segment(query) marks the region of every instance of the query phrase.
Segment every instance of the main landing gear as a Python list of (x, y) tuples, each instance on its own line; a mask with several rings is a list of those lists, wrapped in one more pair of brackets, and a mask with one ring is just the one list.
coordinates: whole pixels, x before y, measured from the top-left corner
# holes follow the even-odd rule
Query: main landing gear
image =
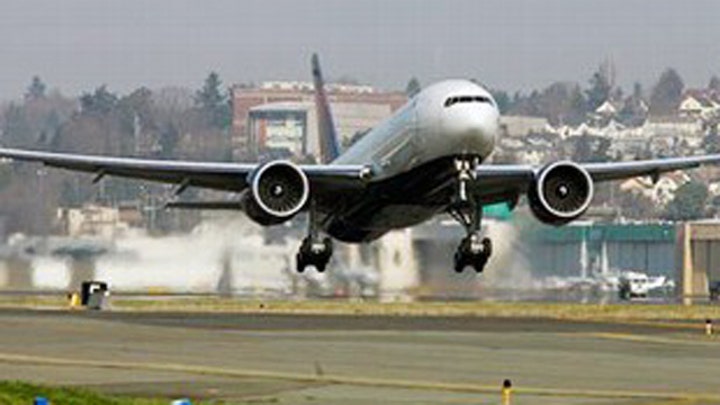
[(320, 238), (318, 234), (317, 223), (315, 217), (315, 210), (313, 206), (309, 211), (308, 226), (309, 230), (308, 235), (302, 242), (296, 257), (296, 268), (297, 272), (302, 273), (307, 266), (314, 266), (318, 272), (324, 272), (332, 256), (333, 247), (332, 241), (330, 237)]
[(492, 242), (489, 238), (481, 236), (480, 231), (482, 219), (482, 208), (467, 191), (468, 182), (475, 178), (474, 169), (476, 165), (475, 161), (459, 160), (456, 163), (459, 175), (458, 192), (455, 203), (448, 209), (451, 215), (464, 226), (467, 235), (462, 240), (454, 256), (454, 270), (459, 273), (463, 272), (466, 267), (473, 267), (478, 274), (483, 271), (492, 253)]
[(333, 249), (332, 240), (328, 237), (321, 239), (315, 237), (309, 236), (304, 239), (296, 256), (296, 271), (302, 273), (307, 266), (314, 266), (318, 272), (324, 272), (331, 257)]

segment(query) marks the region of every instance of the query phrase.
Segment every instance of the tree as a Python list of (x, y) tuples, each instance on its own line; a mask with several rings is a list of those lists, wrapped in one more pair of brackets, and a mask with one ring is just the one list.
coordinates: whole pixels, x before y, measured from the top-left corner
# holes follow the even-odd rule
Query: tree
[(665, 217), (670, 220), (681, 221), (692, 220), (702, 218), (706, 212), (706, 205), (709, 193), (706, 185), (700, 182), (695, 181), (691, 181), (684, 184), (677, 189), (673, 200), (666, 207)]
[(644, 97), (644, 93), (642, 85), (640, 82), (635, 82), (633, 85), (633, 91), (632, 98), (639, 101), (643, 99)]
[(172, 123), (168, 123), (163, 129), (160, 134), (159, 142), (161, 150), (161, 156), (167, 158), (174, 156), (175, 150), (178, 144), (180, 139), (180, 135), (178, 130), (176, 126)]
[(112, 111), (118, 103), (118, 96), (114, 93), (109, 92), (106, 85), (103, 85), (95, 89), (93, 93), (83, 93), (80, 98), (81, 111), (84, 113), (91, 114), (105, 115)]
[(412, 77), (407, 84), (405, 92), (408, 97), (411, 98), (413, 97), (421, 91), (421, 85), (419, 81), (416, 77)]
[(720, 78), (714, 75), (713, 75), (710, 80), (708, 85), (708, 89), (713, 91), (720, 92)]
[(616, 206), (620, 209), (622, 216), (626, 218), (641, 219), (647, 219), (651, 217), (657, 217), (658, 212), (657, 207), (650, 198), (645, 197), (642, 193), (635, 191), (625, 191), (617, 190), (617, 196), (615, 202)]
[(501, 114), (505, 114), (511, 107), (512, 102), (510, 97), (507, 92), (500, 90), (491, 90), (491, 93), (497, 104), (498, 109)]
[(27, 119), (26, 110), (23, 106), (11, 103), (4, 112), (4, 117), (2, 129), (2, 139), (5, 146), (12, 146), (16, 147), (21, 146), (30, 146), (34, 141), (32, 138), (32, 129), (30, 124)]
[(572, 160), (579, 162), (606, 162), (610, 160), (609, 150), (611, 145), (610, 139), (603, 137), (596, 137), (586, 133), (576, 138), (574, 146)]
[(39, 76), (36, 75), (32, 77), (31, 85), (29, 85), (25, 95), (25, 100), (31, 101), (45, 98), (46, 85), (42, 81)]
[(661, 75), (657, 83), (653, 88), (650, 99), (650, 113), (654, 115), (667, 115), (675, 112), (681, 100), (684, 88), (684, 83), (678, 72), (671, 68), (667, 68)]
[(612, 86), (610, 78), (604, 73), (602, 68), (594, 73), (589, 82), (590, 87), (585, 91), (589, 110), (593, 111), (610, 98), (610, 94), (612, 90)]
[(209, 73), (205, 80), (202, 88), (196, 93), (195, 100), (195, 104), (201, 111), (209, 121), (210, 125), (216, 128), (223, 129), (228, 127), (230, 123), (231, 113), (229, 103), (229, 98), (226, 92), (222, 91), (222, 83), (217, 73), (213, 71)]

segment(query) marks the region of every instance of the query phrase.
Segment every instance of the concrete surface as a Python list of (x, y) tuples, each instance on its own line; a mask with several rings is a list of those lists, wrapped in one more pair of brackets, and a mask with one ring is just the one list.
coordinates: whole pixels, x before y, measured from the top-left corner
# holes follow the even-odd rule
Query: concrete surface
[(504, 378), (512, 379), (516, 388), (512, 404), (720, 404), (720, 338), (703, 336), (695, 325), (591, 323), (536, 319), (499, 319), (485, 318), (238, 314), (226, 313), (134, 313), (4, 310), (0, 312), (0, 379), (16, 379), (60, 385), (82, 385), (105, 392), (137, 395), (223, 399), (230, 403), (267, 402), (286, 404), (407, 404), (500, 403), (499, 387)]

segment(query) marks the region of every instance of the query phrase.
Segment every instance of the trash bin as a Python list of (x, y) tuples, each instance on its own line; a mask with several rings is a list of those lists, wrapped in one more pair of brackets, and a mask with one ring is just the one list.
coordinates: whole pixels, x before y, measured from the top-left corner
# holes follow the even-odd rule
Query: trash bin
[(82, 305), (89, 309), (98, 310), (103, 309), (104, 304), (109, 292), (107, 283), (96, 281), (87, 281), (82, 283), (81, 290), (81, 305)]

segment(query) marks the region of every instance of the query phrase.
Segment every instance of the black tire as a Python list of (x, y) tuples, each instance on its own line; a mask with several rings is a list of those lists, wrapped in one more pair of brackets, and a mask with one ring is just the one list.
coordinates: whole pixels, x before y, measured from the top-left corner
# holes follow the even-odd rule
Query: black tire
[(333, 250), (333, 243), (331, 238), (327, 237), (325, 239), (324, 237), (323, 243), (325, 247), (325, 251), (327, 256), (329, 257), (332, 256)]
[(297, 253), (299, 254), (296, 254), (296, 271), (299, 273), (303, 273), (305, 269), (306, 265), (305, 261), (303, 260), (303, 256), (301, 253)]
[(481, 254), (476, 257), (474, 261), (473, 266), (475, 270), (478, 274), (483, 272), (488, 260), (488, 257), (483, 254)]
[(486, 262), (491, 256), (493, 251), (493, 246), (492, 241), (491, 239), (486, 237), (482, 240), (483, 252), (486, 258)]
[(459, 274), (463, 272), (466, 265), (463, 255), (459, 252), (456, 252), (454, 258), (454, 268), (455, 272)]

